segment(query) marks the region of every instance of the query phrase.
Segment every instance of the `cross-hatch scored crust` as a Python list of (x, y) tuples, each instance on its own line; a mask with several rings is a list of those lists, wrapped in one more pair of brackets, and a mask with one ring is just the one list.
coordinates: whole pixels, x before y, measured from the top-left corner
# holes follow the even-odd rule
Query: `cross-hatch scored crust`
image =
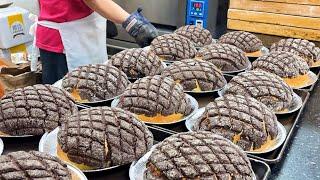
[(119, 95), (123, 92), (129, 83), (128, 79), (125, 73), (121, 71), (117, 68), (113, 66), (109, 65), (99, 64), (94, 65), (90, 65), (82, 66), (69, 73), (63, 78), (63, 82), (62, 84), (64, 89), (71, 93), (75, 88), (78, 92), (82, 100), (95, 101), (109, 99)]
[(186, 116), (190, 114), (192, 110), (191, 103), (184, 92), (182, 86), (175, 83), (173, 79), (166, 77), (162, 77), (159, 75), (154, 76), (149, 76), (138, 80), (134, 83), (130, 84), (120, 99), (118, 106), (123, 109), (127, 110), (139, 115), (144, 115), (150, 117), (157, 116), (155, 115), (159, 114), (166, 116), (179, 113)]
[(57, 158), (50, 155), (34, 151), (27, 152), (21, 151), (13, 152), (6, 155), (0, 156), (0, 179), (12, 180), (19, 179), (39, 179), (37, 178), (45, 179), (49, 179), (70, 180), (71, 178), (71, 174), (68, 169), (66, 165)]
[(288, 52), (280, 51), (274, 51), (276, 52), (271, 52), (270, 54), (262, 56), (255, 61), (253, 63), (253, 69), (257, 70), (261, 70), (275, 74), (281, 77), (282, 78), (294, 78), (300, 75), (304, 75), (308, 73), (309, 71), (309, 67), (307, 63), (300, 57)]
[(276, 51), (283, 51), (290, 52), (301, 57), (307, 62), (309, 66), (311, 66), (315, 63), (320, 60), (320, 50), (319, 48), (315, 46), (315, 44), (307, 40), (301, 39), (297, 39), (290, 38), (286, 39), (283, 39), (278, 42), (273, 44), (270, 49), (271, 52)]
[(220, 44), (221, 43), (230, 44), (235, 46), (247, 53), (250, 53), (258, 51), (263, 47), (262, 41), (256, 36), (248, 32), (242, 31), (235, 31), (224, 34), (219, 39)]
[(250, 63), (244, 52), (240, 49), (235, 46), (228, 44), (220, 44), (219, 43), (210, 45), (204, 47), (198, 51), (198, 56), (202, 57), (203, 60), (210, 62), (214, 64), (220, 69), (223, 71), (231, 71), (244, 70), (249, 67)]
[[(233, 95), (229, 94), (215, 100), (213, 102), (206, 106), (206, 109), (204, 113), (197, 121), (195, 125), (194, 130), (201, 130), (210, 131), (216, 134), (218, 134), (232, 141), (243, 149), (247, 151), (253, 149), (253, 150), (258, 149), (267, 142), (269, 136), (271, 137), (271, 141), (277, 137), (278, 133), (277, 119), (274, 113), (270, 110), (263, 104), (253, 98), (239, 95)], [(239, 136), (239, 139), (235, 139), (236, 136)]]
[(64, 121), (66, 117), (76, 112), (77, 112), (77, 108), (71, 98), (66, 91), (60, 89), (49, 85), (35, 85), (23, 88), (17, 89), (8, 93), (1, 99), (0, 104), (0, 131), (6, 134), (13, 135), (41, 135), (45, 132), (55, 129), (58, 125)]
[(185, 26), (181, 27), (174, 32), (174, 33), (185, 37), (189, 39), (193, 42), (196, 47), (202, 47), (206, 45), (208, 45), (212, 43), (212, 36), (210, 32), (208, 30), (198, 26), (190, 25)]
[(152, 51), (148, 51), (144, 49), (140, 48), (132, 48), (134, 49), (130, 49), (124, 50), (116, 54), (111, 57), (109, 63), (114, 66), (125, 72), (128, 77), (135, 78), (139, 78), (147, 76), (160, 74), (164, 68), (161, 61), (159, 57), (155, 55)]
[(150, 48), (156, 55), (164, 59), (165, 60), (170, 60), (175, 61), (183, 59), (187, 59), (194, 58), (196, 54), (197, 51), (195, 47), (192, 42), (188, 39), (182, 36), (175, 34), (164, 34), (166, 35), (159, 36), (154, 39), (151, 43)]
[(144, 176), (146, 180), (157, 179), (236, 179), (248, 179), (252, 180), (254, 176), (252, 171), (250, 162), (245, 153), (238, 147), (226, 139), (210, 132), (200, 131), (202, 132), (196, 132), (180, 133), (172, 136), (159, 143), (153, 151), (147, 162), (147, 169)]
[(207, 91), (216, 90), (221, 88), (227, 83), (221, 72), (215, 65), (209, 62), (191, 59), (184, 60), (175, 62), (168, 67), (163, 71), (162, 75), (166, 77), (170, 77), (183, 86), (185, 91), (191, 91), (197, 88), (197, 82), (201, 91)]
[[(146, 126), (135, 118), (131, 113), (117, 108), (101, 107), (93, 108), (82, 110), (77, 114), (71, 117), (62, 126), (58, 134), (58, 142), (62, 149), (68, 156), (71, 161), (80, 164), (84, 164), (93, 167), (102, 168), (111, 166), (127, 164), (138, 159), (148, 151), (153, 144), (153, 136)], [(106, 152), (106, 147), (108, 148)]]
[(292, 105), (293, 99), (293, 91), (280, 77), (270, 73), (263, 71), (246, 71), (248, 72), (241, 73), (233, 78), (228, 84), (226, 89), (225, 94), (238, 94), (252, 97), (263, 103), (268, 107), (274, 111), (281, 111), (287, 109)]

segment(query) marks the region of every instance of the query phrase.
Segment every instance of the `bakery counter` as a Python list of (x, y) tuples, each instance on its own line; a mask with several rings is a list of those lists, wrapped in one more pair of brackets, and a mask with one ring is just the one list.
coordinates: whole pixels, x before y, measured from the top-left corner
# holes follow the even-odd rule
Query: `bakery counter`
[[(311, 95), (310, 99), (307, 103), (298, 125), (298, 129), (294, 134), (295, 136), (291, 145), (289, 145), (281, 162), (275, 165), (271, 165), (271, 174), (270, 179), (319, 179), (320, 177), (319, 164), (317, 164), (320, 160), (319, 152), (320, 136), (320, 112), (317, 112), (318, 106), (317, 102), (320, 100), (320, 84), (317, 84), (314, 91)], [(40, 137), (28, 137), (30, 138), (18, 139), (11, 138), (7, 139), (3, 139), (5, 145), (4, 154), (6, 154), (12, 151), (21, 150), (37, 150)], [(129, 165), (106, 172), (94, 173), (87, 173), (88, 180), (93, 179), (128, 179), (129, 173), (128, 171)], [(200, 107), (204, 107), (218, 95), (212, 95), (198, 96), (197, 99)], [(161, 137), (163, 134), (152, 131), (157, 139), (159, 141), (166, 137)]]
[(309, 100), (306, 105), (305, 109), (297, 126), (298, 128), (296, 132), (291, 144), (287, 150), (281, 163), (271, 166), (272, 173), (270, 179), (274, 179), (278, 180), (288, 179), (307, 180), (320, 179), (320, 154), (319, 156), (320, 148), (320, 113), (319, 109), (320, 93), (320, 83), (318, 83), (313, 91)]

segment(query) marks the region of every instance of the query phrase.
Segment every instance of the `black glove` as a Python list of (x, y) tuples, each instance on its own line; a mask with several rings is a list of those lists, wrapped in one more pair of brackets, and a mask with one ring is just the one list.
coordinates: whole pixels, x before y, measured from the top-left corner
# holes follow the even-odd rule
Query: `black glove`
[(117, 36), (118, 34), (118, 32), (115, 24), (112, 22), (108, 20), (107, 21), (107, 38), (112, 38)]
[(123, 28), (125, 28), (128, 33), (133, 37), (134, 37), (136, 41), (140, 47), (144, 47), (150, 45), (151, 41), (156, 37), (158, 36), (158, 32), (156, 28), (140, 13), (143, 10), (140, 8), (138, 8), (136, 12), (132, 13), (125, 22), (122, 23)]

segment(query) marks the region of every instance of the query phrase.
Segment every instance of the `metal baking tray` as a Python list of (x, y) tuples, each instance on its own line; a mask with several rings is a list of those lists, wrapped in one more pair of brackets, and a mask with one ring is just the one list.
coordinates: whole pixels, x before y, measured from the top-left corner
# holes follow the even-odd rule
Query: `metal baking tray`
[[(7, 154), (11, 152), (23, 150), (26, 151), (34, 150), (38, 150), (38, 147), (41, 136), (36, 136), (32, 137), (25, 138), (21, 141), (17, 142), (16, 139), (11, 138), (3, 139), (5, 146), (4, 154)], [(129, 170), (130, 164), (129, 164), (112, 170), (93, 173), (85, 173), (86, 177), (90, 180), (100, 180), (111, 179), (124, 180), (129, 179)], [(267, 179), (271, 172), (270, 167), (265, 163), (263, 161), (250, 158), (251, 163), (254, 171), (258, 180), (267, 180)], [(148, 127), (151, 131), (153, 134), (155, 139), (155, 143), (156, 143), (170, 136), (174, 133), (177, 133), (175, 132), (171, 132), (167, 130), (159, 128), (148, 126)]]
[[(282, 159), (284, 152), (291, 141), (291, 139), (295, 130), (297, 129), (296, 125), (298, 122), (300, 118), (300, 116), (304, 109), (306, 103), (309, 98), (310, 93), (304, 90), (293, 90), (302, 98), (303, 102), (303, 106), (300, 110), (290, 114), (284, 115), (277, 115), (278, 119), (279, 122), (283, 124), (286, 129), (287, 133), (287, 136), (285, 142), (277, 149), (269, 153), (258, 155), (249, 155), (249, 156), (263, 161), (269, 164), (273, 164), (277, 163)], [(185, 126), (184, 122), (183, 122), (172, 125), (158, 126), (152, 126), (154, 127), (171, 133), (184, 132), (188, 131)], [(213, 97), (196, 97), (197, 100), (202, 102), (200, 103), (199, 101), (199, 107), (203, 107), (212, 100), (215, 98)]]
[[(92, 179), (96, 180), (115, 179), (120, 180), (124, 179), (129, 179), (129, 169), (130, 165), (126, 166), (123, 166), (107, 172), (108, 173), (104, 172), (85, 174), (89, 180)], [(265, 163), (263, 161), (250, 158), (250, 161), (252, 165), (254, 171), (257, 178), (257, 180), (267, 180), (271, 172), (270, 167)], [(172, 135), (173, 133), (169, 131), (157, 128), (151, 126), (147, 126), (151, 131), (153, 134), (155, 139), (155, 143), (159, 142)]]
[[(310, 68), (310, 72), (311, 71), (317, 75), (317, 76), (319, 80), (320, 74), (320, 67), (312, 67), (314, 68)], [(317, 82), (313, 84), (313, 85), (302, 88), (301, 89), (301, 90), (305, 90), (309, 92), (313, 91), (314, 87), (316, 86)], [(239, 73), (235, 73), (231, 74), (224, 74), (225, 79), (226, 77), (227, 82), (229, 82), (232, 78), (233, 77), (237, 75)], [(251, 61), (252, 62), (255, 60)]]
[[(38, 148), (39, 142), (42, 136), (42, 135), (38, 136), (32, 136), (20, 138), (11, 137), (9, 138), (1, 138), (3, 141), (4, 145), (4, 149), (3, 154), (5, 154), (9, 153), (13, 151), (17, 151), (21, 150), (22, 151), (38, 150)], [(76, 104), (79, 110), (85, 109), (89, 107), (90, 106)]]
[[(277, 115), (279, 121), (283, 124), (286, 129), (287, 133), (287, 137), (284, 143), (279, 148), (272, 152), (260, 155), (250, 155), (248, 156), (253, 157), (263, 161), (269, 164), (273, 164), (277, 163), (282, 159), (283, 155), (283, 154), (291, 140), (293, 133), (296, 129), (296, 125), (298, 122), (300, 118), (300, 116), (304, 109), (306, 103), (309, 98), (310, 94), (307, 90), (294, 90), (294, 92), (298, 94), (302, 99), (303, 103), (302, 108), (297, 111), (293, 113), (285, 115)], [(162, 126), (153, 125), (149, 126), (160, 130), (163, 131), (173, 134), (179, 132), (186, 132), (188, 131), (185, 126), (185, 121), (178, 123), (170, 125), (160, 125)], [(205, 106), (216, 98), (219, 97), (218, 93), (214, 92), (213, 93), (203, 94), (199, 94), (195, 97), (199, 103), (199, 107), (203, 107)], [(226, 79), (228, 82), (232, 79), (233, 75), (224, 75)], [(318, 70), (318, 75), (320, 72), (320, 67)], [(90, 106), (86, 106), (84, 107), (88, 107)], [(160, 136), (162, 135), (157, 135)]]

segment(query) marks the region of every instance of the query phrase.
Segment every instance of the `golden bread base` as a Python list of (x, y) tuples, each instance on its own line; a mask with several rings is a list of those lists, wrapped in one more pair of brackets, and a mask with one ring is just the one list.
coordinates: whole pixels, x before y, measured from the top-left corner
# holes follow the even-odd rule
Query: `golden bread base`
[(184, 115), (180, 113), (175, 113), (177, 114), (167, 115), (169, 116), (164, 116), (160, 114), (157, 114), (157, 115), (153, 117), (149, 117), (144, 115), (137, 115), (138, 119), (139, 119), (144, 122), (151, 123), (171, 123), (176, 122), (180, 120), (184, 117)]
[(294, 78), (283, 78), (283, 79), (290, 87), (295, 88), (299, 88), (307, 85), (311, 83), (312, 81), (312, 80), (308, 74), (308, 73), (304, 75), (300, 75)]
[(252, 57), (259, 57), (263, 55), (262, 51), (260, 50), (259, 51), (248, 53), (244, 53), (247, 55), (245, 56)]
[(63, 161), (67, 162), (73, 165), (74, 166), (75, 166), (81, 170), (92, 170), (95, 168), (86, 165), (84, 164), (80, 164), (73, 162), (68, 158), (67, 153), (63, 152), (63, 150), (62, 150), (60, 145), (58, 143), (57, 148), (57, 155), (59, 158), (60, 159)]
[(90, 102), (88, 100), (84, 99), (82, 99), (78, 90), (79, 89), (74, 88), (71, 93), (71, 95), (75, 100), (77, 102), (81, 103), (85, 103)]

